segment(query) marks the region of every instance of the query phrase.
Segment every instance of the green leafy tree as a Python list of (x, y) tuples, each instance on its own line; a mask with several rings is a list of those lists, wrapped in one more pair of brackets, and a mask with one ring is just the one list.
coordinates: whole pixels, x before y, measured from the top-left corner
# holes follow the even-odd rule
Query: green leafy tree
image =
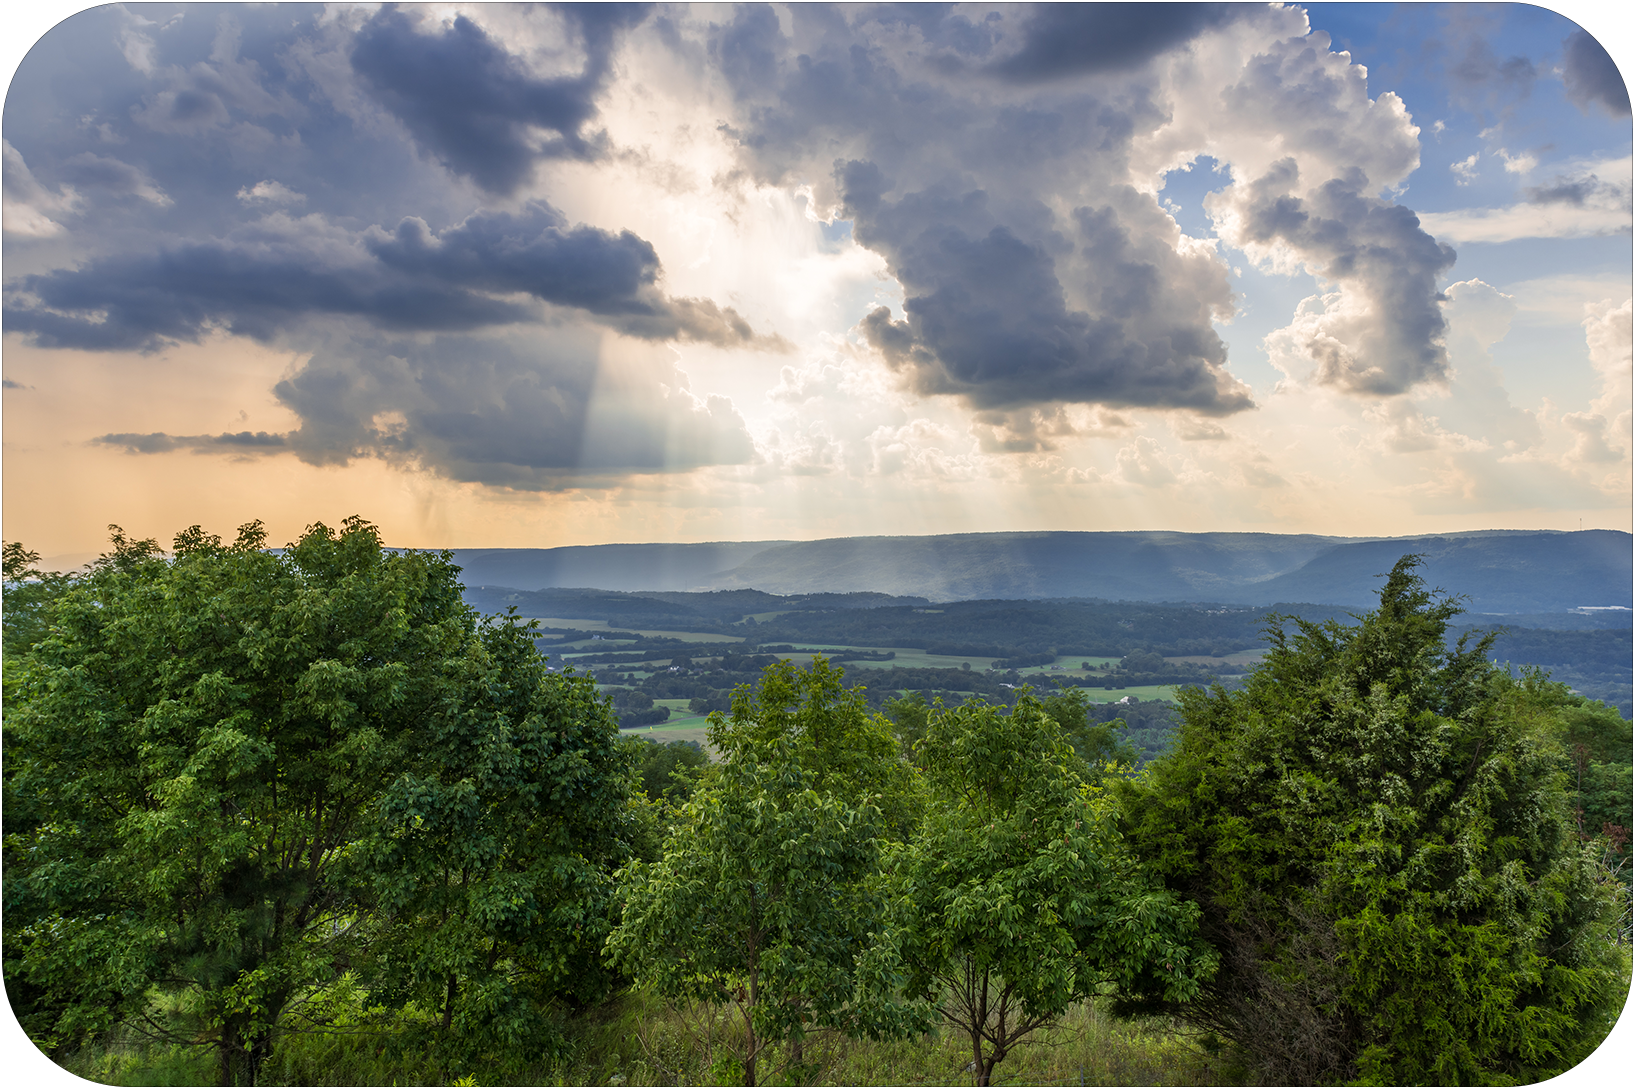
[(634, 735), (622, 740), (633, 749), (642, 788), (650, 800), (669, 799), (682, 803), (692, 794), (696, 777), (709, 763), (709, 758), (697, 743), (689, 741), (656, 742)]
[(1074, 687), (1046, 695), (1040, 701), (1041, 708), (1061, 727), (1064, 738), (1087, 764), (1092, 782), (1099, 782), (1104, 776), (1121, 768), (1132, 768), (1140, 762), (1140, 751), (1120, 736), (1125, 724), (1119, 719), (1103, 723), (1093, 722), (1089, 709), (1089, 698), (1083, 689)]
[(1120, 842), (1107, 796), (1083, 778), (1084, 767), (1056, 722), (1029, 692), (1010, 713), (978, 702), (935, 713), (918, 747), (930, 786), (930, 806), (920, 836), (898, 850), (893, 866), (898, 949), (910, 971), (909, 992), (923, 997), (970, 1041), (977, 1085), (990, 1085), (994, 1068), (1033, 1033), (1055, 1022), (1072, 1004), (1111, 984), (1131, 995), (1178, 1001), (1191, 997), (1211, 969), (1211, 953), (1196, 941), (1196, 907), (1148, 886)]
[(931, 714), (939, 704), (934, 705), (926, 700), (925, 693), (915, 690), (902, 697), (889, 697), (883, 702), (884, 712), (891, 724), (903, 755), (912, 760), (917, 744), (928, 728)]
[(885, 908), (877, 879), (881, 843), (890, 825), (888, 811), (907, 821), (911, 778), (883, 721), (869, 713), (860, 693), (841, 687), (842, 672), (819, 657), (804, 672), (782, 662), (766, 669), (757, 695), (744, 686), (735, 695), (732, 717), (712, 716), (709, 739), (719, 756), (715, 772), (683, 807), (659, 863), (632, 862), (622, 875), (623, 916), (607, 947), (617, 964), (660, 995), (733, 1005), (742, 1020), (745, 1041), (732, 1074), (755, 1086), (767, 1046), (792, 1040), (795, 1057), (808, 1026), (832, 1027), (860, 1034), (890, 1034), (913, 1026), (911, 1009), (893, 1002), (889, 960), (880, 961), (873, 941)]
[(1626, 992), (1621, 956), (1611, 942), (1616, 890), (1601, 881), (1593, 853), (1574, 836), (1555, 690), (1534, 676), (1515, 682), (1485, 657), (1490, 638), (1447, 648), (1443, 638), (1458, 603), (1425, 590), (1411, 555), (1395, 565), (1380, 593), (1380, 607), (1354, 623), (1272, 625), (1270, 653), (1239, 692), (1182, 690), (1182, 724), (1174, 750), (1122, 791), (1130, 839), (1177, 893), (1203, 905), (1205, 937), (1222, 953), (1221, 971), (1196, 998), (1165, 1005), (1233, 1043), (1254, 1078), (1292, 1084), (1355, 1079), (1389, 1084), (1529, 1081), (1568, 1068), (1602, 1040)]
[[(64, 574), (39, 569), (40, 554), (24, 547), (21, 543), (7, 542), (3, 545), (4, 607), (3, 612), (3, 648), (6, 655), (20, 655), (46, 634), (44, 615), (46, 607), (70, 583), (70, 577)], [(117, 534), (123, 534), (117, 527), (109, 527)]]
[(628, 757), (618, 743), (617, 728), (590, 679), (547, 672), (527, 626), (508, 619), (481, 625), (454, 678), (459, 700), (422, 726), (415, 760), (381, 792), (367, 836), (354, 848), (361, 870), (372, 878), (368, 949), (361, 960), (376, 1003), (436, 1012), (437, 1049), (448, 1072), (482, 1061), (500, 1069), (555, 1040), (550, 1007), (561, 998), (580, 1004), (600, 999), (612, 983), (599, 958), (610, 924), (613, 870), (629, 856)]
[[(541, 679), (505, 625), (479, 633), (448, 555), (388, 553), (373, 526), (353, 517), (338, 533), (318, 523), (282, 552), (268, 551), (260, 523), (245, 525), (231, 545), (194, 527), (176, 536), (173, 560), (116, 531), (113, 551), (54, 595), (40, 617), (45, 633), (20, 660), (7, 660), (5, 976), (25, 1028), (43, 1048), (58, 1054), (117, 1022), (164, 1040), (207, 1045), (216, 1051), (221, 1082), (252, 1082), (299, 1001), (364, 959), (366, 939), (378, 932), (377, 901), (433, 916), (425, 871), (385, 874), (400, 863), (360, 849), (404, 833), (415, 784), (471, 782), (457, 804), (479, 809), (494, 799), (509, 818), (554, 793), (595, 800), (597, 775), (623, 781), (623, 772), (597, 763), (609, 727), (586, 692)], [(465, 905), (496, 875), (515, 876), (522, 897), (536, 857), (571, 854), (564, 844), (582, 825), (537, 845), (523, 842), (539, 823), (484, 842), (493, 853)], [(402, 840), (407, 854), (441, 830), (437, 815)], [(477, 931), (504, 937), (518, 912)], [(529, 788), (508, 761), (541, 778)], [(604, 857), (599, 833), (585, 858)], [(466, 826), (485, 836), (492, 828), (473, 818)]]

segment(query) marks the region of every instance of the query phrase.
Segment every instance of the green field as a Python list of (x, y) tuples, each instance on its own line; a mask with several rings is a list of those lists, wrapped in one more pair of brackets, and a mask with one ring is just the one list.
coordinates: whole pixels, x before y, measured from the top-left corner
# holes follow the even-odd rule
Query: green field
[(638, 735), (656, 742), (693, 741), (708, 750), (706, 735), (707, 716), (690, 712), (688, 699), (656, 699), (653, 704), (670, 708), (672, 717), (664, 723), (624, 729), (621, 733)]
[[(613, 625), (604, 620), (541, 617), (531, 619), (546, 627), (572, 628), (587, 631), (611, 631), (632, 632), (645, 637), (667, 637), (689, 642), (719, 643), (724, 642), (741, 642), (746, 638), (741, 635), (733, 635), (663, 630), (637, 629)], [(586, 641), (578, 641), (574, 644), (562, 646), (580, 646)], [(551, 634), (542, 634), (541, 638), (550, 639)]]

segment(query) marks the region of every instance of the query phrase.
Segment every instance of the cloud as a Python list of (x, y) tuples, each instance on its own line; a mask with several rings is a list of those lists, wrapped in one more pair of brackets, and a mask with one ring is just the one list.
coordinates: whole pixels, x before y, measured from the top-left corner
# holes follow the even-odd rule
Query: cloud
[(1456, 242), (1504, 242), (1524, 238), (1571, 238), (1624, 233), (1630, 231), (1631, 185), (1627, 180), (1630, 162), (1624, 160), (1583, 164), (1558, 175), (1544, 185), (1525, 187), (1525, 202), (1503, 208), (1476, 208), (1420, 215), (1423, 227), (1438, 238)]
[[(219, 19), (208, 59), (184, 68), (178, 65), (158, 68), (155, 43), (149, 37), (128, 28), (124, 50), (133, 67), (163, 86), (129, 108), (129, 116), (139, 126), (157, 134), (198, 138), (216, 132), (233, 130), (234, 116), (299, 120), (307, 111), (287, 90), (274, 93), (265, 87), (265, 74), (258, 62), (239, 58), (241, 29), (236, 18), (228, 15)], [(232, 135), (237, 140), (275, 142), (272, 132), (251, 123), (241, 121)], [(179, 21), (179, 16), (165, 25), (162, 30)]]
[[(859, 242), (883, 254), (905, 293), (905, 320), (896, 323), (880, 308), (865, 317), (862, 330), (872, 345), (923, 394), (956, 394), (977, 409), (1000, 409), (1058, 400), (1125, 406), (1185, 407), (1208, 413), (1230, 413), (1253, 405), (1246, 388), (1224, 372), (1225, 346), (1209, 324), (1214, 312), (1229, 308), (1230, 293), (1222, 269), (1210, 253), (1177, 251), (1178, 232), (1150, 196), (1126, 187), (1111, 190), (1106, 205), (1079, 207), (1052, 237), (1030, 243), (992, 215), (983, 191), (957, 193), (937, 187), (888, 201), (880, 193), (882, 181), (874, 164), (851, 162), (840, 166), (842, 200)], [(1068, 270), (1073, 294), (1087, 305), (1071, 306), (1061, 272)]]
[(1627, 453), (1622, 447), (1613, 448), (1606, 440), (1608, 420), (1598, 413), (1565, 413), (1561, 419), (1563, 424), (1576, 433), (1576, 441), (1566, 456), (1567, 462), (1581, 464), (1600, 464), (1621, 462)]
[(586, 56), (581, 73), (569, 77), (539, 78), (473, 21), (460, 14), (450, 25), (428, 29), (394, 6), (383, 8), (359, 30), (351, 54), (351, 66), (385, 108), (403, 123), (418, 145), (456, 172), (491, 193), (510, 195), (530, 180), (540, 159), (560, 158), (591, 159), (602, 153), (602, 137), (583, 131), (596, 112), (596, 96), (606, 79), (616, 33), (646, 17), (644, 5), (590, 5), (562, 9), (577, 31)]
[(1599, 203), (1596, 199), (1609, 191), (1614, 192), (1620, 188), (1602, 183), (1596, 176), (1590, 175), (1584, 178), (1569, 180), (1560, 177), (1547, 186), (1527, 187), (1525, 194), (1528, 201), (1535, 204), (1568, 204), (1579, 209), (1592, 202)]
[(1365, 409), (1363, 415), (1377, 430), (1373, 437), (1373, 445), (1394, 454), (1417, 454), (1434, 451), (1464, 452), (1488, 450), (1491, 444), (1443, 428), (1438, 417), (1424, 415), (1418, 406), (1401, 396), (1379, 400)]
[(258, 203), (275, 205), (305, 202), (305, 195), (295, 191), (273, 179), (266, 179), (250, 187), (241, 187), (236, 194), (237, 199), (248, 204)]
[(65, 161), (57, 173), (66, 181), (74, 183), (83, 189), (100, 190), (114, 196), (133, 196), (161, 208), (171, 206), (174, 202), (145, 171), (117, 159), (86, 152), (72, 156)]
[(1119, 476), (1126, 482), (1149, 487), (1161, 487), (1178, 481), (1177, 475), (1169, 465), (1160, 445), (1154, 440), (1145, 436), (1137, 436), (1133, 444), (1120, 448), (1116, 456)]
[(163, 24), (146, 19), (120, 4), (118, 11), (119, 31), (116, 38), (120, 50), (127, 62), (133, 69), (144, 74), (152, 74), (157, 68), (156, 54), (157, 46), (151, 32), (154, 27), (162, 32), (181, 22), (185, 15), (185, 11), (176, 13)]
[(1591, 405), (1592, 410), (1606, 419), (1611, 444), (1625, 450), (1622, 445), (1630, 440), (1631, 420), (1631, 398), (1634, 394), (1634, 300), (1626, 298), (1620, 306), (1608, 300), (1589, 307), (1583, 322), (1591, 366), (1595, 369), (1599, 387)]
[(1318, 276), (1339, 286), (1339, 290), (1302, 302), (1293, 323), (1267, 337), (1276, 347), (1272, 362), (1293, 375), (1293, 359), (1314, 363), (1314, 381), (1353, 393), (1381, 395), (1398, 394), (1417, 384), (1444, 380), (1447, 366), (1437, 278), (1454, 264), (1455, 252), (1426, 234), (1412, 210), (1360, 193), (1355, 180), (1330, 180), (1304, 197), (1295, 196), (1299, 168), (1292, 160), (1282, 160), (1261, 178), (1212, 197), (1209, 204), (1224, 237), (1257, 258), (1297, 260)]
[(1512, 321), (1519, 309), (1514, 298), (1477, 278), (1452, 284), (1446, 290), (1447, 302), (1443, 309), (1448, 324), (1447, 347), (1453, 375), (1445, 400), (1438, 408), (1439, 417), (1450, 427), (1511, 451), (1530, 448), (1542, 440), (1537, 414), (1512, 404), (1499, 369), (1493, 364), (1492, 347), (1507, 336)]
[(48, 238), (62, 233), (63, 226), (51, 216), (75, 213), (81, 204), (80, 196), (71, 187), (59, 187), (55, 193), (37, 180), (18, 151), (6, 140), (0, 140), (0, 154), (3, 158), (3, 205), (0, 209), (0, 220), (6, 235), (23, 238)]
[(597, 329), (582, 324), (559, 326), (548, 340), (522, 334), (496, 335), (445, 334), (421, 338), (335, 337), (273, 388), (277, 400), (299, 418), (299, 426), (281, 435), (241, 433), (221, 436), (107, 435), (97, 441), (141, 454), (185, 449), (201, 452), (290, 453), (314, 465), (343, 465), (357, 458), (378, 458), (452, 478), (520, 490), (556, 489), (627, 472), (684, 472), (704, 465), (743, 464), (758, 456), (743, 419), (727, 398), (691, 394), (686, 376), (655, 356), (618, 357)]
[(1476, 166), (1480, 158), (1480, 152), (1473, 153), (1464, 160), (1451, 164), (1450, 169), (1455, 176), (1455, 184), (1459, 186), (1468, 186), (1476, 177)]
[(1527, 204), (1500, 208), (1480, 208), (1441, 213), (1424, 213), (1421, 218), (1424, 228), (1438, 238), (1453, 242), (1475, 242), (1496, 243), (1528, 238), (1576, 238), (1623, 233), (1629, 230), (1628, 218), (1599, 209), (1568, 206), (1539, 206)]
[(1631, 108), (1628, 88), (1615, 63), (1601, 44), (1589, 33), (1580, 29), (1563, 40), (1563, 76), (1568, 98), (1587, 114), (1592, 103), (1597, 103), (1613, 117), (1630, 118)]
[(177, 450), (190, 450), (196, 453), (259, 453), (285, 450), (288, 446), (286, 436), (272, 433), (244, 431), (214, 435), (177, 436), (164, 433), (135, 434), (131, 433), (108, 434), (96, 437), (93, 442), (106, 445), (123, 447), (128, 453), (137, 454), (166, 453)]
[(1520, 174), (1527, 174), (1538, 166), (1538, 160), (1535, 155), (1525, 152), (1513, 156), (1505, 148), (1499, 148), (1498, 155), (1504, 160), (1504, 169), (1507, 173)]
[(1537, 68), (1527, 57), (1516, 54), (1502, 59), (1494, 52), (1483, 31), (1489, 15), (1480, 11), (1465, 12), (1454, 8), (1446, 13), (1450, 55), (1446, 71), (1452, 85), (1454, 101), (1474, 110), (1482, 106), (1490, 109), (1528, 97), (1537, 79)]
[(1154, 18), (1150, 6), (1138, 3), (1100, 3), (1087, 5), (1049, 4), (1038, 6), (1026, 20), (1019, 50), (987, 66), (985, 70), (1011, 83), (1026, 85), (1096, 73), (1125, 71), (1139, 67), (1157, 55), (1180, 47), (1203, 32), (1235, 19), (1243, 11), (1238, 4), (1194, 3), (1163, 12), (1163, 18)]
[(594, 314), (621, 332), (647, 339), (683, 339), (781, 349), (780, 339), (759, 336), (736, 312), (707, 300), (666, 298), (655, 286), (661, 269), (652, 245), (630, 233), (567, 224), (559, 212), (533, 202), (517, 213), (478, 213), (436, 235), (419, 218), (405, 218), (391, 234), (376, 226), (351, 236), (314, 215), (295, 220), (277, 212), (230, 239), (184, 244), (153, 254), (116, 255), (77, 268), (20, 278), (5, 309), (6, 322), (42, 346), (153, 351), (169, 341), (196, 341), (211, 327), (265, 341), (315, 316), (356, 316), (383, 330), (457, 331), (539, 321), (543, 315), (518, 296)]

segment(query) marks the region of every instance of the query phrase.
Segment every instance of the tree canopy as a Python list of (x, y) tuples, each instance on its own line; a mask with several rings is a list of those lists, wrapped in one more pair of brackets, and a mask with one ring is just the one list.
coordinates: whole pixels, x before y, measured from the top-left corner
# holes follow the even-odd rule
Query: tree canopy
[(354, 517), (338, 532), (318, 523), (282, 551), (268, 550), (260, 523), (246, 525), (230, 545), (194, 527), (176, 536), (173, 557), (117, 531), (111, 553), (29, 605), (31, 647), (7, 653), (5, 944), (6, 982), (23, 1026), (47, 1052), (59, 1053), (117, 1021), (164, 1039), (212, 1043), (223, 1082), (252, 1082), (276, 1035), (300, 1019), (314, 990), (373, 959), (377, 987), (423, 998), (428, 1008), (493, 1027), (523, 1019), (528, 1001), (560, 992), (594, 963), (612, 868), (621, 856), (620, 808), (628, 774), (605, 709), (586, 682), (544, 672), (528, 636), (511, 622), (483, 623), (464, 605), (450, 556), (384, 550), (374, 527)]
[(668, 997), (731, 1003), (741, 1015), (746, 1040), (731, 1076), (756, 1085), (766, 1047), (791, 1039), (797, 1049), (808, 1026), (836, 1027), (855, 1033), (887, 1033), (912, 1022), (913, 1012), (896, 1001), (889, 966), (881, 970), (874, 944), (886, 907), (877, 880), (881, 847), (895, 814), (899, 826), (908, 820), (911, 771), (899, 761), (887, 724), (869, 712), (859, 693), (841, 687), (842, 672), (818, 656), (807, 671), (782, 663), (769, 667), (757, 692), (745, 687), (735, 694), (732, 716), (712, 715), (709, 741), (721, 754), (717, 775), (701, 784), (684, 807), (657, 863), (632, 862), (622, 874), (623, 918), (607, 945), (614, 960), (639, 981)]
[(1382, 1083), (1527, 1081), (1566, 1069), (1594, 1048), (1615, 1018), (1627, 985), (1612, 941), (1619, 885), (1605, 881), (1596, 850), (1576, 836), (1563, 753), (1562, 689), (1532, 675), (1516, 681), (1486, 657), (1491, 637), (1447, 647), (1443, 638), (1459, 603), (1425, 588), (1409, 555), (1390, 572), (1375, 610), (1349, 624), (1273, 623), (1270, 653), (1241, 691), (1182, 691), (1183, 723), (1173, 751), (1120, 790), (1130, 842), (1163, 874), (1171, 890), (1202, 905), (1204, 934), (1221, 955), (1221, 971), (1194, 1000), (1165, 1004), (1237, 1045), (1255, 1077), (1285, 1084), (1357, 1079)]
[(1188, 1000), (1212, 970), (1212, 953), (1197, 940), (1196, 908), (1149, 884), (1120, 841), (1107, 795), (1085, 780), (1086, 765), (1068, 743), (1065, 732), (1038, 701), (1025, 694), (1011, 712), (978, 703), (932, 713), (917, 747), (930, 786), (928, 811), (921, 834), (899, 849), (894, 864), (895, 920), (910, 993), (922, 996), (970, 1041), (978, 1086), (990, 1084), (994, 1067), (1035, 1031), (1057, 1019), (1071, 1005), (1110, 984), (1133, 996), (1152, 995), (1170, 1001)]

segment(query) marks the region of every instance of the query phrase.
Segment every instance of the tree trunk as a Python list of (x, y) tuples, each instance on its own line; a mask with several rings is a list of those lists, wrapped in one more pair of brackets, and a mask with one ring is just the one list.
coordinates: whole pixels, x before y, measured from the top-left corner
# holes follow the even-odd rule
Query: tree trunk
[(758, 965), (753, 965), (750, 970), (748, 989), (748, 1005), (745, 1011), (745, 1022), (747, 1037), (747, 1045), (744, 1064), (745, 1086), (756, 1087), (756, 1068), (758, 1057), (758, 1042), (753, 1025), (752, 1018), (758, 999)]
[(983, 1087), (990, 1086), (991, 1063), (983, 1058), (982, 1040), (979, 1028), (973, 1028), (970, 1035), (972, 1041), (974, 1061), (972, 1066), (975, 1076), (975, 1085)]
[(218, 1040), (218, 1067), (217, 1086), (228, 1087), (236, 1085), (233, 1057), (238, 1050), (238, 1035), (236, 1026), (230, 1022), (223, 1024)]

